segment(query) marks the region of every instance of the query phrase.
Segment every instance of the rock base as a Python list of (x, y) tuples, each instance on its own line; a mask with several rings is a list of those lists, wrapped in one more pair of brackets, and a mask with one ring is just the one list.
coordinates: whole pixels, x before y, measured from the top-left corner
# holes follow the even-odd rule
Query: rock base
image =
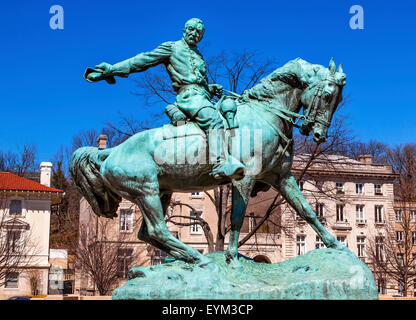
[(271, 264), (257, 263), (246, 257), (240, 255), (239, 260), (241, 267), (233, 268), (225, 262), (224, 252), (217, 252), (206, 255), (214, 262), (209, 267), (200, 267), (180, 261), (176, 261), (155, 266), (134, 268), (129, 272), (137, 276), (113, 292), (113, 300), (127, 300), (131, 299), (142, 300), (165, 299), (173, 300), (178, 299), (313, 299), (338, 300), (356, 299), (363, 300), (378, 300), (378, 291), (372, 274), (366, 265), (347, 249), (343, 251), (331, 249), (317, 249), (300, 256), (279, 263)]

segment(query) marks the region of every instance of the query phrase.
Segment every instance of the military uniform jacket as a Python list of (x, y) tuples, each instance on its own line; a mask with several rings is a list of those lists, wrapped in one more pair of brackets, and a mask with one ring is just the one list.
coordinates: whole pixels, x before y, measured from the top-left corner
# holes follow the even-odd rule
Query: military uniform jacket
[(113, 65), (111, 74), (124, 77), (131, 73), (141, 72), (159, 64), (164, 64), (171, 80), (173, 88), (177, 94), (176, 105), (190, 117), (194, 117), (199, 110), (205, 107), (213, 107), (211, 100), (211, 96), (208, 89), (208, 83), (206, 65), (200, 52), (195, 48), (190, 48), (184, 39), (177, 41), (163, 43), (153, 50), (145, 53), (141, 53), (134, 57)]

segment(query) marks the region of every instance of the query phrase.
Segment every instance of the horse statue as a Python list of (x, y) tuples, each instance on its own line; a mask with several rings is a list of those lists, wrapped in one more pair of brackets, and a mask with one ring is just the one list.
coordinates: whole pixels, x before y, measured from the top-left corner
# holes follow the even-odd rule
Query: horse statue
[[(232, 207), (229, 243), (226, 253), (227, 263), (238, 264), (238, 241), (249, 197), (265, 186), (275, 188), (307, 223), (313, 228), (327, 247), (342, 250), (347, 248), (335, 239), (323, 226), (302, 194), (291, 172), (293, 157), (293, 128), (297, 127), (304, 136), (312, 132), (314, 141), (319, 144), (325, 141), (333, 115), (342, 99), (342, 92), (346, 77), (340, 64), (337, 70), (332, 58), (328, 68), (297, 58), (274, 71), (235, 100), (237, 111), (234, 118), (239, 127), (233, 129), (229, 139), (234, 140), (233, 149), (239, 149), (240, 158), (246, 167), (242, 179), (214, 179), (211, 174), (212, 163), (198, 161), (206, 148), (206, 135), (193, 122), (177, 127), (170, 125), (139, 132), (114, 148), (102, 149), (87, 147), (77, 149), (71, 157), (70, 172), (78, 189), (90, 204), (95, 214), (109, 218), (114, 218), (122, 197), (138, 205), (143, 216), (138, 238), (168, 253), (172, 256), (203, 267), (210, 264), (210, 259), (173, 236), (168, 229), (164, 217), (173, 192), (205, 191), (224, 184), (232, 183)], [(179, 158), (187, 159), (181, 162)]]

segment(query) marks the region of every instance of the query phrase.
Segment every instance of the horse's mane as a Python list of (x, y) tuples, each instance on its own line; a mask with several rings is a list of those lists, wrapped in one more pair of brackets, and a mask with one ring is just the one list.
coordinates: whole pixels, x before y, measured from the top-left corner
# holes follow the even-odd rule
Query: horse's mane
[(306, 88), (309, 84), (313, 76), (327, 72), (327, 68), (320, 65), (310, 63), (300, 58), (297, 58), (288, 62), (283, 66), (277, 69), (267, 76), (262, 79), (261, 81), (251, 88), (243, 92), (241, 100), (246, 101), (254, 100), (261, 101), (270, 101), (276, 96), (279, 86), (275, 83), (279, 81), (292, 87), (302, 89)]

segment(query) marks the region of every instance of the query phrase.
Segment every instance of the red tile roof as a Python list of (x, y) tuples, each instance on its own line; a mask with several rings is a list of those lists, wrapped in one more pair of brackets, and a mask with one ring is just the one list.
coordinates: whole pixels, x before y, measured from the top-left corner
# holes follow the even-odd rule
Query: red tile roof
[(63, 193), (63, 190), (52, 188), (41, 184), (31, 180), (18, 176), (9, 172), (0, 172), (0, 190), (8, 190), (27, 191), (31, 191), (54, 192), (59, 192)]

